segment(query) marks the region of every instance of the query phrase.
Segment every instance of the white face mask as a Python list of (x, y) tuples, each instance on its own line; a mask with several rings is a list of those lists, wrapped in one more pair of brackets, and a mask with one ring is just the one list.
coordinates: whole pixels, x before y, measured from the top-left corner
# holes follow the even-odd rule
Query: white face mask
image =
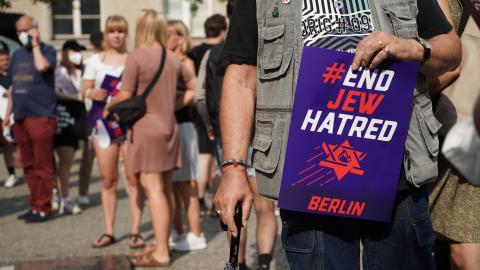
[(18, 38), (21, 43), (23, 46), (27, 46), (28, 45), (30, 41), (29, 34), (26, 32), (21, 32), (18, 34)]
[(80, 52), (74, 52), (68, 55), (70, 56), (68, 58), (70, 62), (77, 66), (81, 65), (82, 61), (82, 56)]

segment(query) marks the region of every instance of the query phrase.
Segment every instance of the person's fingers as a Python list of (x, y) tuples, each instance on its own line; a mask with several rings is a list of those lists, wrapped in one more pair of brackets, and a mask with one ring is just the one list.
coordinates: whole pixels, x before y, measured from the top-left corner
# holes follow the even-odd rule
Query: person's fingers
[(380, 64), (389, 58), (391, 53), (389, 49), (386, 47), (376, 53), (375, 57), (373, 58), (369, 66), (369, 69), (373, 69), (377, 68)]
[(251, 193), (245, 197), (242, 203), (242, 224), (245, 228), (246, 227), (251, 210), (253, 202), (253, 196)]
[(362, 67), (362, 60), (364, 52), (363, 47), (363, 46), (359, 44), (359, 47), (358, 45), (356, 51), (351, 67), (351, 69), (354, 71), (358, 70), (361, 65)]
[(235, 237), (237, 237), (238, 232), (237, 231), (236, 225), (234, 219), (235, 208), (236, 202), (234, 203), (230, 202), (225, 204), (224, 204), (222, 208), (219, 210), (221, 211), (220, 216), (222, 220), (223, 223), (228, 226), (228, 231)]
[(372, 60), (381, 49), (382, 46), (384, 46), (383, 41), (375, 39), (375, 37), (371, 38), (373, 39), (369, 39), (368, 43), (366, 45), (366, 49), (362, 57), (362, 65), (366, 67), (370, 65)]

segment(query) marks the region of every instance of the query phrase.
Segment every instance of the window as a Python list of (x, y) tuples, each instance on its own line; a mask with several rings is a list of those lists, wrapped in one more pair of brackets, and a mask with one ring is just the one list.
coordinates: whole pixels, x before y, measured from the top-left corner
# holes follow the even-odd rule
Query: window
[(55, 38), (70, 37), (81, 37), (100, 30), (100, 0), (54, 0), (52, 3), (52, 17), (53, 33)]

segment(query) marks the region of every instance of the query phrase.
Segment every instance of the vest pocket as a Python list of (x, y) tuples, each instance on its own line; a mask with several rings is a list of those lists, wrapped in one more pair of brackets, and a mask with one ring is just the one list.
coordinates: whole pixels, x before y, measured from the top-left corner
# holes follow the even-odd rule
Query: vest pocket
[[(440, 129), (441, 125), (435, 118), (430, 106), (423, 107), (415, 103), (414, 106), (406, 146), (406, 151), (407, 155), (404, 162), (405, 171), (407, 176), (407, 180), (416, 186), (419, 186), (425, 183), (430, 182), (435, 180), (438, 174), (437, 167), (437, 159), (439, 152), (438, 130)], [(425, 105), (431, 105), (429, 103)]]
[(417, 11), (413, 11), (408, 3), (407, 3), (393, 1), (382, 7), (391, 23), (391, 26), (394, 32), (395, 36), (403, 38), (414, 38), (418, 36), (417, 24), (416, 19), (416, 15)]
[(276, 122), (273, 115), (264, 114), (264, 115), (257, 112), (257, 117), (255, 123), (255, 134), (252, 142), (253, 154), (252, 156), (253, 166), (258, 170), (265, 173), (273, 173), (277, 169), (280, 157), (282, 146), (284, 124), (283, 120), (277, 119)]
[(264, 27), (260, 36), (259, 43), (259, 52), (263, 51), (263, 55), (259, 55), (258, 64), (259, 62), (258, 72), (259, 78), (265, 80), (270, 80), (284, 75), (288, 70), (293, 54), (293, 44), (286, 42), (288, 33), (286, 24), (280, 24), (278, 25)]

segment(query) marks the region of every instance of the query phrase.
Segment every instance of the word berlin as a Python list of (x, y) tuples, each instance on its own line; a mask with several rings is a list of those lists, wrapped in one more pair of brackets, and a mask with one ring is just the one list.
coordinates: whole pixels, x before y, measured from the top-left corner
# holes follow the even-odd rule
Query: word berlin
[[(330, 134), (344, 135), (387, 142), (391, 140), (398, 125), (396, 121), (392, 121), (365, 117), (357, 115), (347, 114), (354, 112), (367, 115), (372, 115), (381, 103), (384, 97), (384, 92), (388, 91), (391, 83), (395, 74), (392, 70), (378, 70), (360, 69), (356, 74), (349, 68), (342, 84), (345, 88), (341, 88), (335, 100), (329, 100), (326, 107), (331, 110), (339, 110), (346, 113), (329, 112), (326, 114), (319, 110), (309, 108), (306, 113), (300, 130), (304, 131), (317, 132), (322, 133), (326, 131)], [(379, 93), (347, 89), (346, 87), (370, 90)]]

